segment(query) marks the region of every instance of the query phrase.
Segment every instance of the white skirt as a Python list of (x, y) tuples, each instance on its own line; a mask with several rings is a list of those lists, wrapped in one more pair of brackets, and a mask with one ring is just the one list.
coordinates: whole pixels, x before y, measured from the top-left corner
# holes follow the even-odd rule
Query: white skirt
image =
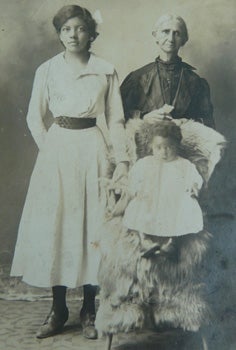
[(57, 285), (62, 285), (73, 288), (86, 284), (97, 285), (97, 274), (100, 257), (100, 250), (98, 246), (103, 217), (103, 207), (101, 203), (101, 195), (99, 185), (99, 178), (105, 175), (107, 167), (107, 151), (103, 136), (99, 128), (95, 126), (89, 129), (75, 130), (65, 129), (53, 124), (48, 132), (44, 147), (39, 153), (31, 179), (20, 224), (18, 236), (11, 272), (11, 276), (23, 276), (23, 281), (31, 285), (41, 287), (51, 287)]

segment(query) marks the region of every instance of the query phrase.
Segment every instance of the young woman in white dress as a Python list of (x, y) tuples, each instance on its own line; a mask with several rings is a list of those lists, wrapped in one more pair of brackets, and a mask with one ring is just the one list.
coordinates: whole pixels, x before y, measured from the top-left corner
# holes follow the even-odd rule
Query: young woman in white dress
[[(23, 276), (23, 281), (36, 287), (52, 287), (53, 303), (51, 311), (37, 334), (37, 338), (45, 338), (61, 331), (68, 318), (68, 309), (66, 305), (66, 289), (84, 286), (84, 300), (80, 315), (85, 337), (93, 339), (98, 336), (94, 327), (95, 311), (95, 299), (97, 280), (97, 271), (99, 263), (99, 228), (102, 218), (102, 209), (100, 198), (99, 178), (105, 175), (107, 166), (107, 150), (102, 132), (96, 125), (96, 118), (104, 116), (109, 130), (116, 160), (116, 168), (112, 177), (117, 179), (127, 174), (127, 165), (128, 159), (125, 148), (123, 111), (116, 71), (112, 65), (90, 52), (91, 43), (97, 38), (96, 22), (88, 10), (76, 5), (69, 5), (60, 9), (53, 19), (53, 24), (63, 45), (65, 50), (44, 63), (37, 69), (27, 116), (27, 122), (33, 137), (39, 148), (39, 153), (31, 179), (21, 220), (11, 272), (11, 276)], [(49, 109), (53, 115), (54, 122), (48, 131), (44, 124), (44, 117)]]

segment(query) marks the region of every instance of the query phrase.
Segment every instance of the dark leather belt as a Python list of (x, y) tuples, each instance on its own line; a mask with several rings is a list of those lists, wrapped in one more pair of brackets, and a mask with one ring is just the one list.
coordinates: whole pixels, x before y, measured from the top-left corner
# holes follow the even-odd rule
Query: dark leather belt
[(72, 129), (83, 129), (90, 128), (96, 126), (96, 118), (76, 118), (72, 117), (60, 116), (61, 117), (56, 117), (53, 122), (63, 128)]

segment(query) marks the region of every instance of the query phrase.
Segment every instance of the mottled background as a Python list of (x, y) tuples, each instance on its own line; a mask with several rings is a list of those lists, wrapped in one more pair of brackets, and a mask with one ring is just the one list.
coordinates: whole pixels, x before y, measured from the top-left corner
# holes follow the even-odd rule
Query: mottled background
[[(235, 216), (236, 178), (236, 120), (235, 116), (236, 104), (235, 83), (236, 79), (235, 40), (235, 23), (236, 9), (234, 0), (198, 0), (118, 0), (84, 0), (79, 2), (75, 0), (72, 3), (84, 6), (93, 11), (98, 8), (102, 12), (104, 23), (98, 27), (100, 34), (93, 47), (94, 51), (115, 64), (121, 81), (132, 70), (153, 60), (158, 55), (158, 50), (151, 35), (152, 26), (158, 16), (167, 12), (179, 14), (187, 21), (190, 40), (180, 52), (183, 59), (197, 68), (198, 74), (206, 78), (210, 85), (217, 129), (227, 137), (228, 148), (222, 161), (217, 167), (210, 183), (208, 192), (204, 194), (203, 202), (208, 211), (207, 224), (214, 236), (209, 258), (209, 294), (221, 316), (231, 317), (236, 304), (235, 247), (234, 233), (236, 226)], [(62, 50), (51, 23), (53, 15), (62, 5), (71, 4), (72, 1), (52, 0), (0, 0), (0, 38), (1, 42), (0, 69), (0, 194), (1, 201), (0, 220), (0, 293), (6, 293), (7, 274), (9, 270), (17, 234), (17, 230), (30, 177), (37, 154), (37, 149), (27, 128), (25, 119), (35, 70), (39, 64)], [(15, 287), (16, 283), (11, 282), (9, 287)]]

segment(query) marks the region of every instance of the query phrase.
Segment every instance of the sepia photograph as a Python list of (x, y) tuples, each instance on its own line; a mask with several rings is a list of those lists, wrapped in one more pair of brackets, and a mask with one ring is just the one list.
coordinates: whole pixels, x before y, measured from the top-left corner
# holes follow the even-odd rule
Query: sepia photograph
[(0, 0), (0, 37), (1, 41), (0, 114), (0, 350), (19, 350), (232, 350), (236, 349), (236, 151), (236, 67), (235, 24), (236, 8), (234, 0), (109, 0)]

